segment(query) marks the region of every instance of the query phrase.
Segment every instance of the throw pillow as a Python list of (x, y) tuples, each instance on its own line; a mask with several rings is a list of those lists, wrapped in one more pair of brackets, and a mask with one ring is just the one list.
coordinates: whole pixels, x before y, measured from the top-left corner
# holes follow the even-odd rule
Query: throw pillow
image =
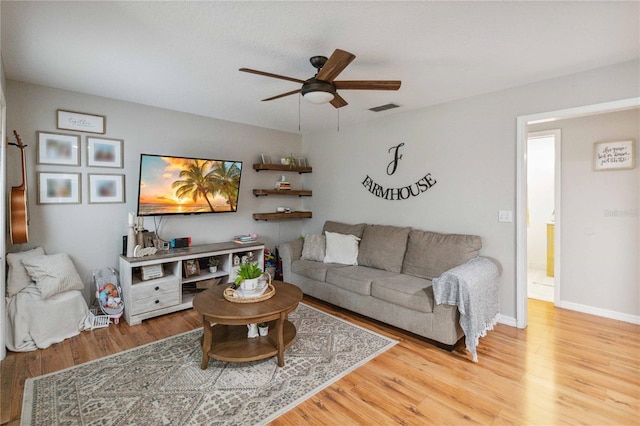
[(342, 234), (330, 232), (325, 232), (326, 240), (326, 253), (324, 259), (324, 263), (335, 263), (351, 265), (357, 265), (358, 251), (358, 245), (360, 238), (350, 234)]
[(84, 290), (84, 285), (71, 260), (67, 254), (61, 253), (60, 254), (31, 256), (22, 260), (24, 266), (31, 277), (35, 282), (41, 293), (42, 298), (45, 299), (60, 293), (66, 292), (72, 290)]
[(358, 264), (397, 273), (401, 271), (407, 245), (408, 236), (411, 229), (410, 227), (404, 227), (377, 225), (366, 225), (359, 248), (358, 260)]
[(452, 268), (463, 264), (472, 258), (477, 257), (482, 246), (481, 238), (475, 235), (443, 234), (427, 231), (412, 230), (409, 235), (408, 243), (403, 265), (403, 273), (422, 278), (433, 279)]
[(21, 252), (13, 253), (7, 253), (6, 257), (8, 265), (7, 288), (7, 297), (12, 297), (33, 282), (27, 271), (23, 265), (22, 260), (29, 257), (39, 255), (44, 255), (45, 251), (41, 246), (33, 249)]
[(305, 260), (310, 260), (314, 261), (323, 262), (325, 255), (326, 237), (322, 235), (314, 234), (307, 234), (304, 238), (301, 258)]
[(338, 222), (330, 221), (326, 221), (323, 227), (323, 233), (330, 232), (344, 234), (350, 234), (355, 236), (359, 238), (362, 238), (365, 225), (364, 223), (352, 225)]

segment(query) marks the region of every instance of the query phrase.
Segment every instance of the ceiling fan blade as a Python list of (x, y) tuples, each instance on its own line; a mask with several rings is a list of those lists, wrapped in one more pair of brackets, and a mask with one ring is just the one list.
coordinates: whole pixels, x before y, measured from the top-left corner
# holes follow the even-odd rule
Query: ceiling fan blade
[(288, 96), (294, 94), (298, 93), (302, 90), (300, 89), (299, 89), (292, 91), (288, 92), (278, 95), (268, 98), (261, 100), (264, 101), (269, 101), (277, 99)]
[(339, 49), (336, 49), (318, 73), (315, 78), (319, 80), (327, 81), (331, 82), (355, 59), (355, 55)]
[(290, 77), (275, 74), (248, 68), (240, 68), (239, 71), (255, 74), (264, 76), (274, 78), (290, 81), (302, 84), (306, 83), (304, 82), (306, 81)]
[(340, 108), (344, 106), (348, 105), (348, 104), (341, 96), (336, 93), (334, 99), (331, 101), (329, 102), (336, 108)]
[(338, 90), (398, 90), (401, 85), (401, 81), (393, 80), (354, 80), (348, 81), (334, 81), (333, 83)]

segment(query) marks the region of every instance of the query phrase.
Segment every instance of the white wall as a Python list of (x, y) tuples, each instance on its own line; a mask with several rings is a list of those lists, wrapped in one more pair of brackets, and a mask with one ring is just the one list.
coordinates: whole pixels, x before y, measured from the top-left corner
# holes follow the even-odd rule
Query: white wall
[[(30, 225), (30, 242), (21, 246), (13, 246), (7, 241), (9, 251), (18, 251), (42, 245), (48, 253), (66, 252), (70, 255), (87, 287), (88, 297), (93, 269), (108, 266), (117, 267), (117, 262), (122, 246), (122, 236), (126, 234), (127, 212), (136, 212), (140, 153), (214, 158), (243, 161), (241, 188), (237, 213), (173, 217), (166, 219), (161, 229), (161, 237), (168, 239), (176, 237), (191, 236), (195, 245), (230, 240), (233, 235), (241, 233), (256, 233), (272, 249), (279, 241), (299, 237), (303, 221), (273, 222), (255, 222), (252, 217), (253, 212), (275, 211), (277, 205), (285, 204), (298, 208), (301, 202), (298, 198), (284, 199), (273, 197), (253, 197), (252, 188), (271, 188), (281, 173), (257, 172), (251, 168), (263, 152), (270, 153), (274, 158), (288, 152), (300, 153), (302, 139), (299, 135), (134, 104), (9, 80), (7, 93), (8, 113), (8, 129), (17, 129), (27, 147), (28, 190)], [(107, 131), (104, 136), (124, 139), (124, 169), (86, 167), (86, 134), (56, 130), (56, 112), (57, 108), (105, 115)], [(50, 131), (82, 135), (82, 167), (36, 165), (36, 131)], [(82, 203), (78, 205), (36, 205), (36, 171), (82, 172)], [(87, 204), (87, 173), (117, 173), (126, 175), (126, 204)], [(20, 171), (17, 150), (12, 150), (7, 153), (7, 186), (19, 184)], [(293, 186), (301, 185), (302, 177), (292, 173), (287, 175)], [(147, 218), (145, 228), (153, 230), (153, 220)]]
[[(501, 312), (504, 317), (516, 318), (516, 280), (515, 223), (498, 223), (498, 210), (515, 210), (516, 198), (516, 121), (518, 116), (634, 97), (640, 95), (639, 65), (636, 61), (448, 103), (416, 111), (389, 113), (365, 124), (351, 127), (341, 126), (340, 131), (303, 135), (303, 152), (313, 161), (314, 171), (308, 182), (315, 195), (304, 203), (315, 212), (313, 219), (305, 224), (305, 232), (318, 232), (326, 219), (355, 223), (362, 222), (412, 226), (433, 231), (478, 234), (484, 239), (481, 254), (499, 259), (504, 269), (501, 278)], [(389, 201), (374, 197), (360, 184), (367, 174), (386, 185), (402, 186), (415, 181), (429, 171), (438, 183), (420, 196), (402, 201)], [(387, 148), (405, 142), (403, 159), (396, 175), (387, 178), (385, 170), (390, 158)]]
[(640, 166), (631, 170), (593, 171), (593, 146), (595, 142), (632, 139), (636, 141), (636, 164), (639, 158), (637, 144), (640, 139), (640, 109), (635, 109), (528, 126), (530, 130), (560, 128), (562, 132), (562, 276), (559, 306), (579, 308), (590, 307), (636, 317), (640, 315), (639, 261), (640, 257), (640, 199), (639, 195), (640, 177)]

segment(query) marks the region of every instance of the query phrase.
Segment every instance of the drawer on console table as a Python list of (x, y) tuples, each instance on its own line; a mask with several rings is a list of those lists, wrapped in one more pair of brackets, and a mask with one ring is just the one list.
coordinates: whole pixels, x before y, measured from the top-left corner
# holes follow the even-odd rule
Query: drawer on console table
[(156, 280), (146, 283), (139, 283), (132, 286), (132, 294), (133, 306), (131, 310), (131, 314), (135, 315), (179, 304), (180, 302), (180, 286), (177, 278), (169, 280)]

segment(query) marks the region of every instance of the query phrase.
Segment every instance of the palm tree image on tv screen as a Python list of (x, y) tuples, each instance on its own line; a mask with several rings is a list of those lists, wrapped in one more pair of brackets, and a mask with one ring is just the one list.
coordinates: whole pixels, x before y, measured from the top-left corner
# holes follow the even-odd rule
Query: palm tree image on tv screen
[(155, 216), (177, 214), (191, 214), (233, 212), (237, 211), (237, 203), (239, 191), (242, 166), (242, 162), (219, 160), (141, 154), (138, 205), (138, 216)]

